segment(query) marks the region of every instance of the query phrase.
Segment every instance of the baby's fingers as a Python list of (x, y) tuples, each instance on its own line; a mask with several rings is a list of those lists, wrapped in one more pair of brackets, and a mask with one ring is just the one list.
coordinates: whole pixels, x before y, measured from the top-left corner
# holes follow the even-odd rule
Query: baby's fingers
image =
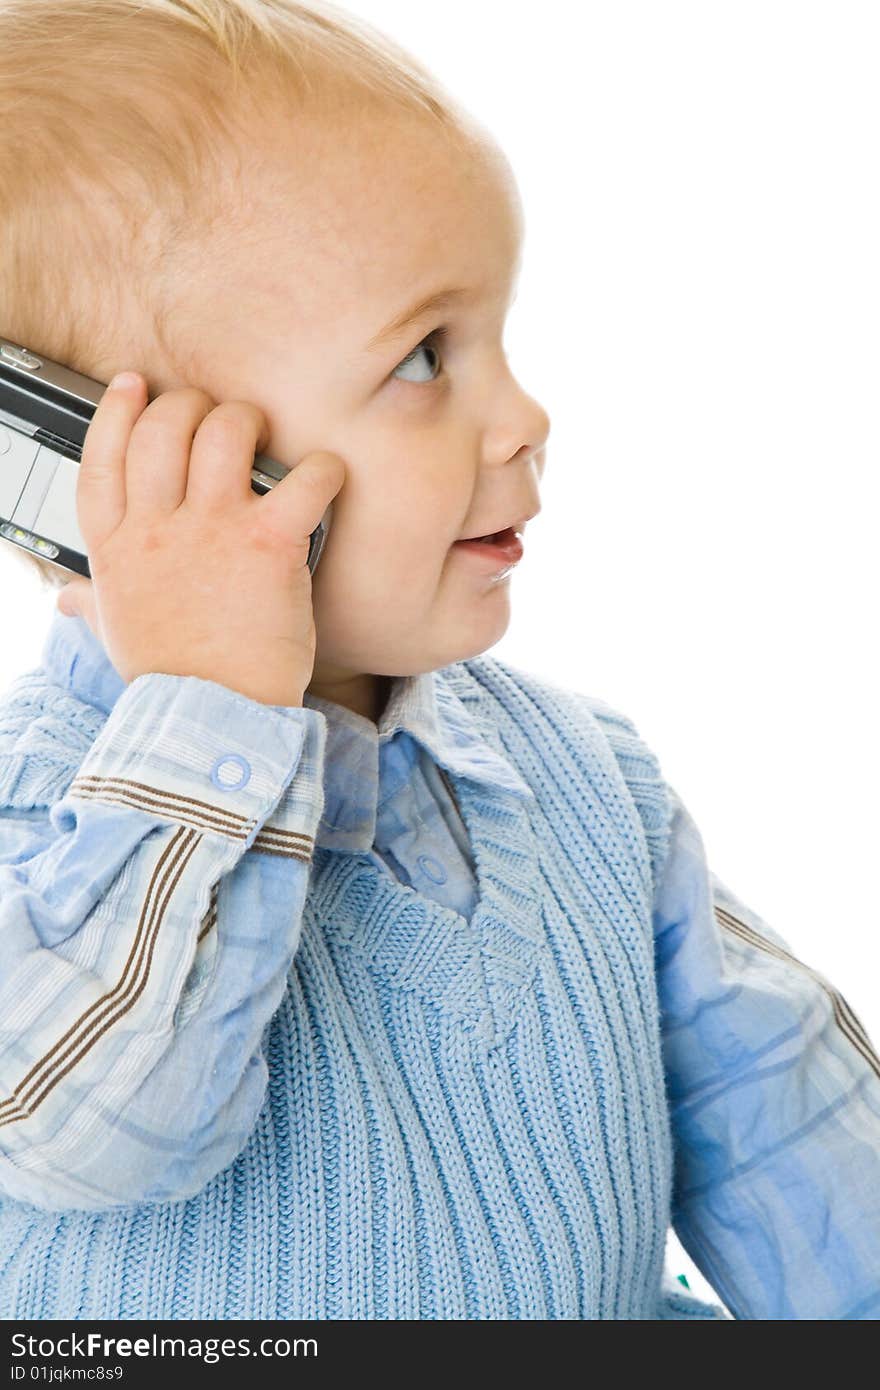
[(89, 554), (97, 549), (121, 524), (126, 512), (126, 454), (133, 425), (148, 403), (144, 378), (138, 374), (126, 372), (114, 377), (102, 396), (86, 433), (77, 479), (77, 505), (78, 523)]

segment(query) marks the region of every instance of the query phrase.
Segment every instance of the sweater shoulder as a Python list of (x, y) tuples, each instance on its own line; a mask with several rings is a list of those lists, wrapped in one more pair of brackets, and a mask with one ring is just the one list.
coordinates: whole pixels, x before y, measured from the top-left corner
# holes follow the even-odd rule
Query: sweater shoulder
[(51, 806), (63, 796), (106, 720), (104, 713), (52, 681), (42, 666), (18, 676), (0, 695), (0, 807), (28, 809)]
[[(548, 718), (570, 738), (609, 750), (635, 806), (647, 841), (653, 880), (657, 883), (668, 853), (673, 805), (658, 757), (642, 737), (634, 720), (599, 697), (549, 680), (523, 668), (484, 654), (443, 669), (458, 697), (491, 728), (504, 708), (519, 726), (532, 724), (532, 735), (540, 737), (540, 725)], [(529, 736), (528, 726), (522, 731)]]

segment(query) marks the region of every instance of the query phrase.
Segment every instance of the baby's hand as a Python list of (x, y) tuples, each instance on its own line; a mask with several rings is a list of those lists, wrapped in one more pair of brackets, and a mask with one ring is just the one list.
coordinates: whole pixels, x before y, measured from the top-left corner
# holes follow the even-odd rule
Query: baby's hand
[(263, 497), (250, 487), (254, 454), (269, 442), (265, 417), (255, 405), (237, 401), (218, 404), (195, 387), (171, 390), (147, 403), (143, 377), (134, 385), (107, 388), (86, 431), (77, 485), (77, 514), (88, 555), (91, 580), (75, 579), (60, 592), (57, 606), (63, 613), (83, 612), (121, 678), (128, 683), (148, 671), (210, 679), (267, 705), (299, 706), (313, 675), (316, 640), (307, 560), (311, 535), (345, 479), (344, 463), (334, 454), (319, 452), (307, 456)]

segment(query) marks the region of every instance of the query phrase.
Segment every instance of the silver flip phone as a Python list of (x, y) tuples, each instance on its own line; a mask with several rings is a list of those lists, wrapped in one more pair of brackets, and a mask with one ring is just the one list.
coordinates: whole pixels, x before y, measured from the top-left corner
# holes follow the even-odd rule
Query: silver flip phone
[[(63, 570), (90, 577), (87, 553), (77, 522), (76, 487), (79, 463), (88, 425), (107, 386), (0, 338), (0, 537), (23, 548)], [(264, 495), (291, 470), (265, 455), (255, 454), (251, 477), (252, 490)], [(332, 517), (332, 501), (311, 537), (307, 565), (312, 574), (318, 565)]]

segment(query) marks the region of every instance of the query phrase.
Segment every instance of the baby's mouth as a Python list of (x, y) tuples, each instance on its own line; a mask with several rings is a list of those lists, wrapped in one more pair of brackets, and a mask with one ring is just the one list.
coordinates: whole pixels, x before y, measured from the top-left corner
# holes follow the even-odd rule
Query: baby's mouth
[(512, 526), (500, 531), (487, 536), (468, 538), (472, 541), (487, 544), (501, 544), (505, 538), (509, 539), (514, 534)]
[(453, 548), (496, 561), (504, 561), (509, 564), (515, 564), (523, 557), (523, 542), (513, 527), (508, 527), (489, 536), (472, 538), (455, 542)]

